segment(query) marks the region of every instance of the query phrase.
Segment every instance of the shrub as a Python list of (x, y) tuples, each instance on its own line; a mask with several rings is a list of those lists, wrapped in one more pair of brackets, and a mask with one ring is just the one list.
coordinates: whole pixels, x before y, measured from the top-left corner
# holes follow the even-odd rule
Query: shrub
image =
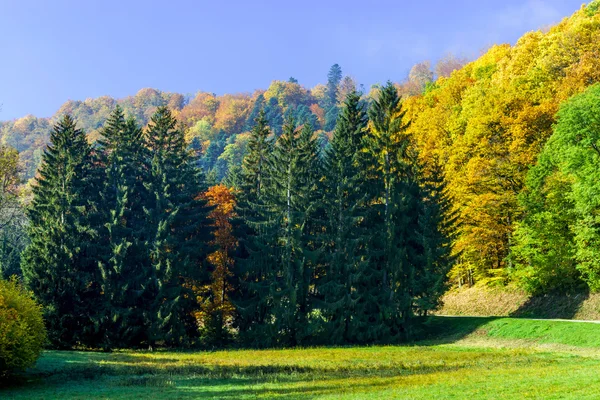
[(32, 298), (31, 294), (14, 280), (6, 281), (0, 280), (0, 377), (6, 376), (14, 372), (25, 369), (33, 365), (39, 356), (46, 339), (46, 332), (43, 321), (41, 308)]

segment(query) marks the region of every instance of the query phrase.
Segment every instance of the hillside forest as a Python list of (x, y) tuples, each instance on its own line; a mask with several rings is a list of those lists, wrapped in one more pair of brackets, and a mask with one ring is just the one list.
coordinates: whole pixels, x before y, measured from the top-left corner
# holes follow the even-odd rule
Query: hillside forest
[(494, 45), (473, 62), (448, 55), (433, 66), (428, 61), (414, 65), (406, 81), (364, 88), (335, 63), (323, 83), (308, 89), (293, 78), (272, 82), (268, 88), (250, 94), (170, 93), (148, 88), (122, 100), (109, 97), (66, 102), (51, 118), (26, 117), (0, 123), (0, 267), (3, 277), (18, 276), (42, 303), (50, 340), (55, 347), (123, 347), (239, 344), (256, 347), (359, 343), (391, 343), (416, 335), (412, 317), (434, 311), (447, 288), (467, 286), (518, 286), (533, 294), (600, 291), (600, 54), (600, 1), (594, 1), (549, 30), (528, 32), (514, 45)]

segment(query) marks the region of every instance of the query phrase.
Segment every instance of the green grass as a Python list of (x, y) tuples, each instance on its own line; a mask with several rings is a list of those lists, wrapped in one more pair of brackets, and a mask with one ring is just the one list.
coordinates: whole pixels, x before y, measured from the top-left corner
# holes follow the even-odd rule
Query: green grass
[(515, 340), (537, 344), (548, 344), (600, 349), (600, 324), (545, 320), (539, 320), (508, 318), (469, 317), (436, 317), (430, 319), (426, 324), (426, 331), (432, 338), (459, 339), (466, 336), (484, 337), (488, 339)]
[(355, 399), (372, 398), (446, 399), (555, 398), (591, 399), (600, 397), (600, 325), (507, 319), (465, 318), (438, 318), (430, 319), (423, 333), (431, 340), (407, 346), (330, 348), (255, 351), (251, 350), (207, 352), (136, 352), (102, 353), (49, 351), (44, 354), (36, 367), (0, 390), (0, 399), (74, 398), (155, 399), (232, 398), (238, 399), (272, 398), (296, 399), (305, 398)]

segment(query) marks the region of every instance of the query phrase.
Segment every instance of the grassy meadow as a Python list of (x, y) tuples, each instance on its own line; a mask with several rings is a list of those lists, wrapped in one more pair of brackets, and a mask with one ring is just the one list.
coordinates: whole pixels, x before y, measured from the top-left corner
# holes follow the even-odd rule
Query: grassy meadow
[(231, 398), (239, 399), (272, 398), (294, 399), (313, 398), (379, 399), (384, 398), (431, 399), (566, 398), (580, 399), (600, 397), (600, 325), (568, 322), (481, 318), (448, 318), (436, 317), (429, 320), (422, 334), (430, 339), (406, 346), (388, 346), (278, 350), (239, 350), (208, 352), (120, 352), (110, 353), (51, 351), (45, 352), (36, 367), (9, 382), (4, 382), (0, 394), (1, 399), (50, 399), (77, 398), (135, 399), (150, 398), (160, 399)]

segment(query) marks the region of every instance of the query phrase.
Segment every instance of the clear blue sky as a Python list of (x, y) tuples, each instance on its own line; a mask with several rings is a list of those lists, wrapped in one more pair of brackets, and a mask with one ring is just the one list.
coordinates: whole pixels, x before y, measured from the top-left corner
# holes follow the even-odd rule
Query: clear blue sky
[(203, 90), (217, 93), (250, 92), (258, 88), (266, 88), (271, 80), (295, 77), (308, 88), (325, 80), (328, 69), (334, 63), (340, 63), (343, 71), (367, 86), (390, 79), (396, 81), (403, 80), (414, 63), (424, 60), (434, 61), (449, 52), (473, 58), (493, 43), (513, 43), (525, 32), (556, 23), (579, 8), (585, 0), (369, 0), (271, 0), (196, 0), (143, 1), (123, 0), (0, 0), (0, 121), (26, 115), (51, 116), (64, 101), (106, 95), (121, 97), (133, 94), (144, 87), (187, 93)]

